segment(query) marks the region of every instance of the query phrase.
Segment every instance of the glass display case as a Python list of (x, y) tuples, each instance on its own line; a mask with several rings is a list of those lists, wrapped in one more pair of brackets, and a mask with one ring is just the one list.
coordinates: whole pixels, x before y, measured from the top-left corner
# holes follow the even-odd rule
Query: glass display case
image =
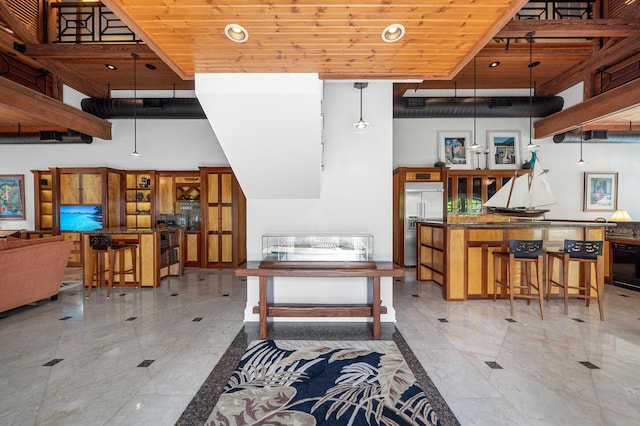
[(269, 233), (262, 236), (262, 260), (259, 267), (328, 267), (335, 268), (376, 267), (373, 258), (373, 236), (369, 234), (353, 233)]

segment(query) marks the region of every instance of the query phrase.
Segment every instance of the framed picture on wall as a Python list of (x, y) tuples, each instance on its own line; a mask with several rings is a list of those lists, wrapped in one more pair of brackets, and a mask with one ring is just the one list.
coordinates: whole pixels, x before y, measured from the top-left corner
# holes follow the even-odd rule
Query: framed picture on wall
[(471, 160), (468, 149), (470, 143), (471, 135), (471, 131), (438, 131), (438, 160), (443, 162), (452, 169), (471, 169)]
[(487, 140), (489, 152), (489, 168), (494, 169), (517, 169), (521, 167), (520, 150), (520, 131), (487, 131)]
[(584, 172), (584, 211), (613, 211), (617, 210), (617, 187), (618, 173), (614, 172)]
[(0, 220), (13, 219), (25, 220), (24, 181), (24, 175), (0, 175)]

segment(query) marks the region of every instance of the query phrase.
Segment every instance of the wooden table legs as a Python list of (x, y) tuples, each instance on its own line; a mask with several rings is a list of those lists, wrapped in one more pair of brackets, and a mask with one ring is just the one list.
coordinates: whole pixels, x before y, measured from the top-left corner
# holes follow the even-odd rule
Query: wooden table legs
[(364, 306), (356, 305), (332, 305), (274, 306), (269, 303), (268, 276), (259, 276), (259, 303), (258, 307), (259, 319), (259, 335), (262, 340), (268, 337), (269, 318), (277, 316), (286, 317), (304, 316), (309, 317), (318, 316), (333, 317), (353, 317), (368, 316), (372, 317), (373, 322), (372, 327), (372, 335), (374, 339), (380, 338), (381, 332), (381, 314), (387, 310), (381, 306), (381, 281), (379, 276), (367, 277), (371, 287), (372, 301), (371, 305)]

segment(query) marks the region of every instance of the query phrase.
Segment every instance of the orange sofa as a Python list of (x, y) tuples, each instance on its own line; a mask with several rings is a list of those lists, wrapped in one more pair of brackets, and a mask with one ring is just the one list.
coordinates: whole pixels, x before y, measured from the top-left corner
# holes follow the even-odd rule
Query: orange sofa
[(73, 243), (69, 241), (62, 241), (60, 236), (35, 239), (24, 239), (9, 237), (0, 240), (0, 312), (15, 308), (47, 298), (55, 298), (59, 291)]

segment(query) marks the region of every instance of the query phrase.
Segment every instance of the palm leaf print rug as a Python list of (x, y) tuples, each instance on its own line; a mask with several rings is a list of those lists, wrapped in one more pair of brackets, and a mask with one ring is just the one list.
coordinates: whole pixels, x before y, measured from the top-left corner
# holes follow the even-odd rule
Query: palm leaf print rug
[(426, 396), (417, 384), (416, 379), (394, 342), (390, 341), (348, 341), (258, 340), (251, 342), (206, 423), (213, 425), (239, 425), (272, 424), (313, 425), (322, 424), (343, 425), (438, 425), (438, 417)]
[(176, 426), (189, 425), (330, 425), (334, 426), (347, 425), (459, 425), (458, 421), (424, 370), (399, 331), (394, 330), (392, 340), (289, 340), (285, 339), (248, 341), (246, 332), (240, 332), (176, 423)]

